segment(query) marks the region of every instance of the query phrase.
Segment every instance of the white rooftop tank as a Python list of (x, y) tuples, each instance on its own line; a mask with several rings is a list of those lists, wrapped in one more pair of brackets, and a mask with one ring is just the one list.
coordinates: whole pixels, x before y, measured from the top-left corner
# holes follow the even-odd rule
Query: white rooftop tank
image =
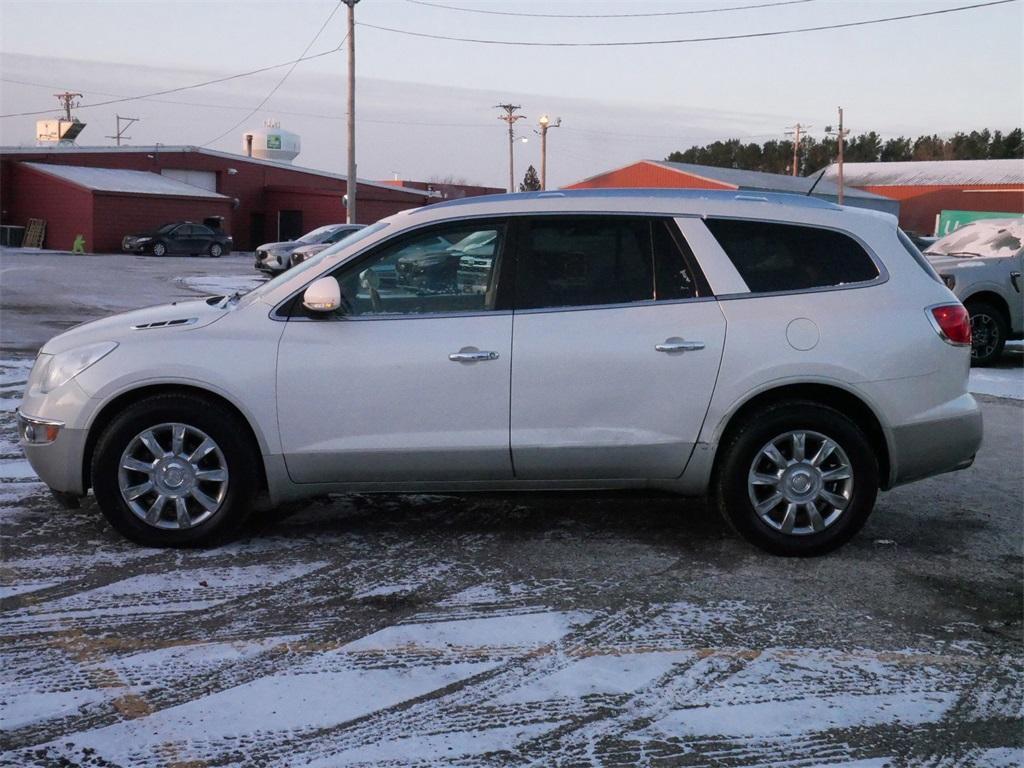
[(262, 129), (247, 131), (242, 135), (242, 149), (244, 154), (255, 158), (280, 162), (290, 162), (300, 153), (301, 145), (300, 135), (280, 128), (280, 121), (266, 120)]

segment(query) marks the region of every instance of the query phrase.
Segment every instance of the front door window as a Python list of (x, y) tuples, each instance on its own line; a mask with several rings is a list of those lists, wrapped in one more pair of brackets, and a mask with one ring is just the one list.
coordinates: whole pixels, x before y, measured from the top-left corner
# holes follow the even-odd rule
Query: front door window
[(335, 275), (339, 282), (343, 299), (343, 313), (351, 318), (396, 315), (442, 314), (491, 311), (496, 307), (498, 268), (504, 237), (504, 225), (491, 223), (468, 223), (431, 229), (384, 246), (367, 258), (341, 268)]

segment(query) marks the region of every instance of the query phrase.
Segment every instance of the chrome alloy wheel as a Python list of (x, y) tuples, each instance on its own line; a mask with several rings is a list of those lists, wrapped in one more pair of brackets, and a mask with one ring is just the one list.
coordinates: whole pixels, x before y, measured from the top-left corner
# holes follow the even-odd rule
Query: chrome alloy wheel
[(806, 535), (820, 532), (836, 522), (849, 505), (853, 491), (853, 470), (848, 456), (835, 441), (817, 432), (798, 430), (781, 434), (764, 445), (755, 456), (748, 475), (748, 496), (761, 520), (775, 530), (788, 535)]
[(195, 427), (180, 423), (165, 423), (144, 430), (132, 439), (122, 454), (119, 462), (118, 483), (123, 500), (137, 517), (153, 527), (164, 529), (187, 529), (199, 525), (211, 517), (222, 505), (228, 489), (228, 469), (223, 453), (212, 438)]

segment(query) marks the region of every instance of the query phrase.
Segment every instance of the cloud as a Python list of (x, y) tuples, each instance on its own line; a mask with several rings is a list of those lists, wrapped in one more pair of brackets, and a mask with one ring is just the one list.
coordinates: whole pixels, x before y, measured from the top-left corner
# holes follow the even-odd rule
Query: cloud
[[(507, 181), (507, 134), (492, 105), (508, 101), (520, 104), (527, 118), (516, 125), (517, 134), (530, 140), (515, 146), (517, 182), (529, 164), (539, 166), (540, 143), (533, 130), (541, 113), (563, 117), (562, 127), (549, 133), (549, 181), (554, 187), (645, 157), (660, 159), (673, 150), (720, 138), (750, 136), (760, 140), (779, 131), (786, 119), (781, 115), (733, 112), (692, 107), (522, 93), (494, 92), (361, 77), (357, 84), (357, 153), (360, 177), (389, 178), (394, 171), (404, 178), (422, 179), (449, 176), (501, 187)], [(111, 145), (116, 113), (141, 118), (129, 131), (132, 144), (204, 145), (243, 117), (275, 84), (284, 70), (275, 71), (148, 100), (78, 110), (78, 117), (89, 124), (79, 139), (79, 145)], [(231, 73), (219, 71), (141, 66), (5, 53), (0, 58), (5, 79), (0, 90), (1, 113), (56, 109), (53, 93), (66, 87), (84, 93), (82, 104), (185, 85)], [(211, 147), (240, 153), (242, 132), (272, 117), (303, 138), (296, 164), (343, 173), (345, 163), (345, 83), (342, 76), (298, 68), (263, 110)], [(36, 117), (19, 117), (0, 121), (0, 143), (32, 144)]]

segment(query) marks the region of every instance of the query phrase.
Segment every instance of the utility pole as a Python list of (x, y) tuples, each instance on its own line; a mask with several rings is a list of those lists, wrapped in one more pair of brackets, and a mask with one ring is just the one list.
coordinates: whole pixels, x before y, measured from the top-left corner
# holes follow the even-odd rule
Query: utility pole
[(798, 122), (793, 126), (788, 126), (789, 130), (786, 131), (785, 135), (794, 135), (793, 157), (792, 166), (792, 176), (798, 176), (799, 160), (799, 150), (802, 133), (806, 133), (812, 126), (807, 125), (803, 125)]
[[(123, 117), (119, 115), (116, 115), (117, 126), (116, 135), (105, 137), (108, 138), (115, 139), (117, 146), (121, 146), (121, 139), (131, 139), (131, 137), (122, 135), (132, 124), (141, 120), (138, 118)], [(123, 129), (121, 127), (122, 120), (126, 123)]]
[(561, 122), (561, 118), (556, 118), (555, 122), (551, 123), (547, 114), (543, 114), (539, 119), (541, 142), (541, 175), (540, 179), (541, 185), (541, 190), (546, 190), (546, 142), (547, 132), (549, 128), (556, 128), (560, 126)]
[(838, 106), (838, 114), (839, 122), (837, 131), (829, 131), (829, 133), (837, 137), (837, 159), (838, 171), (837, 175), (838, 187), (838, 204), (842, 205), (844, 201), (844, 177), (843, 173), (844, 151), (844, 140), (849, 131), (843, 127), (843, 108)]
[(355, 153), (355, 26), (354, 7), (360, 0), (342, 0), (348, 7), (348, 107), (347, 112), (348, 150), (346, 184), (347, 195), (346, 222), (350, 224), (356, 223), (357, 185), (358, 187)]
[(514, 126), (515, 122), (521, 119), (525, 119), (525, 115), (516, 114), (516, 110), (520, 109), (520, 105), (509, 104), (497, 104), (495, 108), (502, 110), (506, 113), (498, 116), (498, 119), (507, 122), (508, 126), (509, 148), (509, 171), (508, 188), (510, 193), (515, 192), (514, 156), (513, 154), (514, 140)]
[(65, 92), (53, 95), (60, 101), (65, 112), (65, 121), (72, 122), (71, 109), (79, 105), (74, 100), (83, 96), (81, 93)]

